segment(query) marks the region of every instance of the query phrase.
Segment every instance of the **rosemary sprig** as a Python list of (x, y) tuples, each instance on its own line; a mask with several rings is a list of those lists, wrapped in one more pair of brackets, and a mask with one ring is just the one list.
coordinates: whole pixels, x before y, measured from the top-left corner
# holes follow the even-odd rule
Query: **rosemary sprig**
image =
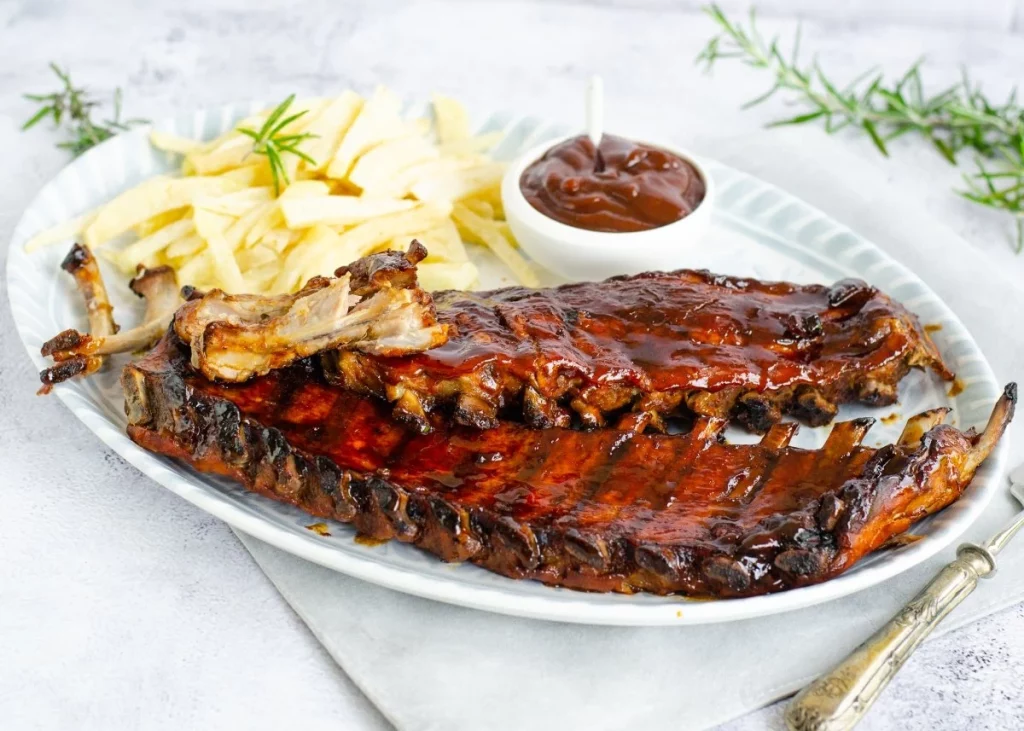
[(925, 139), (951, 164), (958, 164), (958, 155), (966, 150), (974, 154), (978, 172), (963, 177), (967, 188), (955, 192), (980, 205), (1007, 212), (1015, 218), (1018, 253), (1024, 248), (1024, 108), (1016, 100), (1016, 89), (1003, 104), (991, 102), (964, 71), (960, 82), (934, 95), (926, 96), (920, 70), (924, 59), (917, 61), (894, 83), (886, 83), (884, 75), (872, 68), (842, 88), (829, 79), (816, 60), (804, 65), (800, 61), (800, 27), (789, 52), (784, 54), (777, 36), (768, 41), (759, 33), (753, 8), (746, 25), (731, 21), (716, 4), (703, 8), (720, 29), (696, 58), (709, 71), (718, 59), (735, 58), (752, 67), (769, 71), (775, 80), (767, 92), (743, 105), (744, 109), (763, 102), (779, 92), (787, 93), (806, 109), (795, 116), (773, 122), (768, 126), (803, 124), (820, 120), (829, 134), (850, 127), (862, 129), (883, 155), (889, 156), (888, 142), (911, 132)]
[(253, 139), (253, 153), (266, 156), (269, 163), (276, 196), (280, 194), (282, 178), (286, 185), (291, 182), (281, 156), (286, 153), (294, 154), (311, 165), (318, 164), (310, 156), (298, 149), (298, 144), (305, 140), (317, 136), (309, 133), (293, 134), (282, 134), (283, 129), (306, 114), (307, 109), (286, 117), (286, 113), (296, 97), (293, 93), (275, 108), (258, 131), (240, 127), (237, 131)]
[(59, 91), (47, 94), (25, 94), (25, 98), (43, 105), (21, 126), (24, 131), (47, 119), (51, 119), (55, 128), (65, 125), (69, 138), (57, 145), (77, 156), (121, 131), (128, 130), (131, 126), (147, 123), (144, 119), (121, 120), (122, 95), (120, 88), (115, 90), (113, 102), (114, 117), (97, 122), (92, 119), (93, 110), (99, 106), (99, 102), (90, 97), (84, 89), (74, 85), (68, 72), (51, 62), (50, 67), (61, 81), (62, 87)]

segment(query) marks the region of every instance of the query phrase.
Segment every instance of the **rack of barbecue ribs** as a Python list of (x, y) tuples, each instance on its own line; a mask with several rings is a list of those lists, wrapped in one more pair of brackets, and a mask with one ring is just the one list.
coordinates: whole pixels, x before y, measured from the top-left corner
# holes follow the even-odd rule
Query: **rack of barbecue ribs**
[(591, 428), (641, 419), (657, 430), (666, 416), (693, 415), (732, 419), (762, 434), (787, 413), (815, 427), (831, 422), (840, 403), (857, 401), (876, 406), (895, 402), (898, 382), (913, 368), (929, 368), (947, 381), (953, 377), (915, 316), (878, 290), (858, 280), (843, 280), (830, 287), (769, 282), (714, 275), (700, 270), (644, 274), (535, 290), (516, 287), (488, 292), (449, 291), (433, 294), (438, 320), (449, 328), (447, 343), (417, 355), (394, 357), (345, 349), (324, 356), (328, 377), (343, 387), (393, 401), (396, 416), (427, 428), (429, 411), (445, 408), (462, 424), (493, 429), (503, 417), (521, 420), (533, 427), (567, 426), (575, 422)]
[[(947, 409), (934, 409), (911, 418), (897, 443), (879, 448), (862, 446), (872, 418), (836, 423), (820, 450), (789, 446), (798, 424), (778, 421), (787, 412), (817, 425), (831, 420), (841, 402), (891, 403), (898, 381), (914, 366), (952, 377), (915, 317), (883, 294), (861, 282), (805, 286), (714, 276), (704, 272), (656, 273), (542, 290), (426, 294), (417, 285), (416, 264), (427, 252), (415, 242), (407, 253), (381, 252), (337, 270), (335, 278), (314, 278), (299, 293), (271, 297), (187, 291), (180, 307), (170, 270), (140, 272), (134, 287), (149, 305), (143, 326), (118, 334), (87, 250), (76, 252), (67, 262), (90, 308), (94, 333), (63, 332), (43, 346), (58, 364), (43, 374), (44, 386), (94, 370), (127, 342), (138, 347), (165, 332), (156, 347), (121, 373), (130, 438), (143, 447), (242, 482), (248, 489), (319, 516), (350, 523), (364, 536), (410, 542), (448, 561), (469, 561), (504, 575), (584, 590), (728, 597), (752, 596), (820, 582), (840, 574), (872, 551), (905, 539), (910, 525), (958, 500), (1012, 418), (1017, 387), (1008, 385), (982, 432), (946, 425)], [(731, 444), (723, 436), (730, 418), (764, 434), (758, 444)], [(667, 434), (663, 419), (688, 414), (688, 431)], [(79, 361), (86, 367), (64, 371), (62, 364)]]
[(430, 429), (393, 419), (389, 403), (327, 382), (317, 358), (308, 358), (237, 384), (213, 381), (192, 366), (190, 349), (172, 329), (149, 355), (126, 367), (122, 377), (131, 439), (146, 449), (183, 460), (199, 470), (232, 477), (259, 494), (297, 506), (313, 515), (352, 523), (362, 535), (413, 543), (447, 561), (468, 561), (510, 577), (587, 590), (727, 597), (758, 595), (827, 580), (905, 532), (914, 522), (956, 501), (999, 438), (1012, 415), (1017, 389), (1009, 385), (980, 434), (943, 424), (947, 409), (931, 410), (910, 419), (898, 443), (876, 449), (860, 444), (874, 420), (868, 418), (836, 423), (821, 450), (789, 447), (796, 424), (775, 423), (757, 444), (726, 444), (721, 435), (727, 421), (716, 416), (700, 416), (687, 434), (663, 434), (608, 428), (587, 431), (501, 421), (485, 430), (459, 424), (439, 413), (426, 413)]

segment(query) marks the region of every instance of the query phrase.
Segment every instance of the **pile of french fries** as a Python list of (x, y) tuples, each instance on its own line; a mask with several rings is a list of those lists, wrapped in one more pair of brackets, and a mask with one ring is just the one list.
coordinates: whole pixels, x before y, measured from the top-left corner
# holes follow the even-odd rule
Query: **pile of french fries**
[(269, 110), (244, 121), (223, 136), (205, 143), (155, 131), (150, 134), (154, 147), (183, 156), (180, 176), (151, 178), (92, 212), (32, 240), (29, 248), (75, 236), (130, 276), (138, 265), (174, 267), (180, 284), (235, 293), (279, 294), (297, 291), (311, 276), (332, 274), (337, 267), (384, 248), (406, 250), (414, 237), (427, 246), (430, 255), (418, 268), (425, 289), (471, 289), (477, 280), (477, 268), (469, 259), (464, 242), (488, 247), (525, 286), (537, 286), (535, 273), (519, 253), (504, 217), (499, 191), (504, 168), (485, 154), (500, 139), (500, 133), (471, 136), (466, 108), (451, 98), (433, 95), (433, 119), (403, 119), (398, 97), (381, 87), (366, 99), (349, 90), (334, 98), (297, 100), (288, 113), (305, 112), (282, 130), (289, 135), (309, 134), (300, 148), (313, 162), (291, 154), (282, 157), (288, 182), (275, 187), (268, 157), (254, 153), (252, 138), (237, 131), (241, 128), (259, 129)]

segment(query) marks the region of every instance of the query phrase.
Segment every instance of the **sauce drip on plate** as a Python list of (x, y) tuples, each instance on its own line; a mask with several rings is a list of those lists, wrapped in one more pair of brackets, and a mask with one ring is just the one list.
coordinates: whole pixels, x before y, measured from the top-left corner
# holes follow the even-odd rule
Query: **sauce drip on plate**
[(687, 161), (665, 150), (606, 134), (597, 148), (586, 135), (572, 138), (553, 147), (524, 171), (520, 179), (520, 188), (530, 205), (551, 219), (577, 228), (602, 232), (632, 232), (652, 229), (678, 221), (693, 211), (705, 197), (705, 184), (697, 170)]

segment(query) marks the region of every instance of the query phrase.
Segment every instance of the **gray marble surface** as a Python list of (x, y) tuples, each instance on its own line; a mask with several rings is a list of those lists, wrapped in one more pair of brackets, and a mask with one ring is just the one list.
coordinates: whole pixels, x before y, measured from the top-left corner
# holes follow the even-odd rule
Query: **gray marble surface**
[[(0, 307), (0, 548), (0, 720), (2, 728), (277, 728), (295, 725), (377, 729), (386, 724), (322, 651), (224, 526), (143, 478), (100, 445), (55, 399), (34, 398), (35, 375), (13, 330), (8, 308)], [(458, 95), (480, 109), (511, 108), (565, 121), (577, 119), (581, 84), (591, 72), (604, 74), (612, 129), (681, 141), (700, 135), (749, 133), (788, 109), (780, 101), (740, 114), (737, 104), (757, 93), (767, 81), (747, 68), (723, 66), (710, 78), (699, 74), (690, 62), (711, 30), (704, 19), (665, 3), (395, 2), (294, 1), (276, 6), (239, 0), (178, 0), (172, 3), (0, 0), (0, 147), (6, 171), (0, 189), (0, 241), (6, 241), (20, 213), (39, 187), (66, 161), (49, 129), (18, 132), (31, 107), (19, 94), (53, 87), (46, 63), (52, 59), (71, 68), (79, 82), (104, 93), (122, 85), (128, 113), (153, 118), (230, 99), (279, 97), (385, 83), (410, 96), (437, 89)], [(922, 647), (868, 719), (865, 729), (1018, 728), (1024, 715), (1024, 608), (1016, 606)], [(805, 23), (805, 43), (836, 76), (849, 78), (873, 62), (894, 73), (924, 53), (936, 87), (954, 79), (962, 62), (992, 90), (1008, 90), (1024, 66), (1024, 43), (991, 24), (961, 24), (971, 30), (826, 20)], [(1024, 277), (1024, 259), (1010, 251), (1005, 222), (950, 195), (958, 173), (909, 140), (879, 161), (893, 190), (910, 191), (934, 216), (972, 242), (968, 255)], [(730, 730), (779, 727), (778, 705), (729, 724)], [(844, 142), (865, 155), (876, 155), (868, 143), (853, 136)], [(792, 29), (793, 21), (773, 17), (765, 28)]]

